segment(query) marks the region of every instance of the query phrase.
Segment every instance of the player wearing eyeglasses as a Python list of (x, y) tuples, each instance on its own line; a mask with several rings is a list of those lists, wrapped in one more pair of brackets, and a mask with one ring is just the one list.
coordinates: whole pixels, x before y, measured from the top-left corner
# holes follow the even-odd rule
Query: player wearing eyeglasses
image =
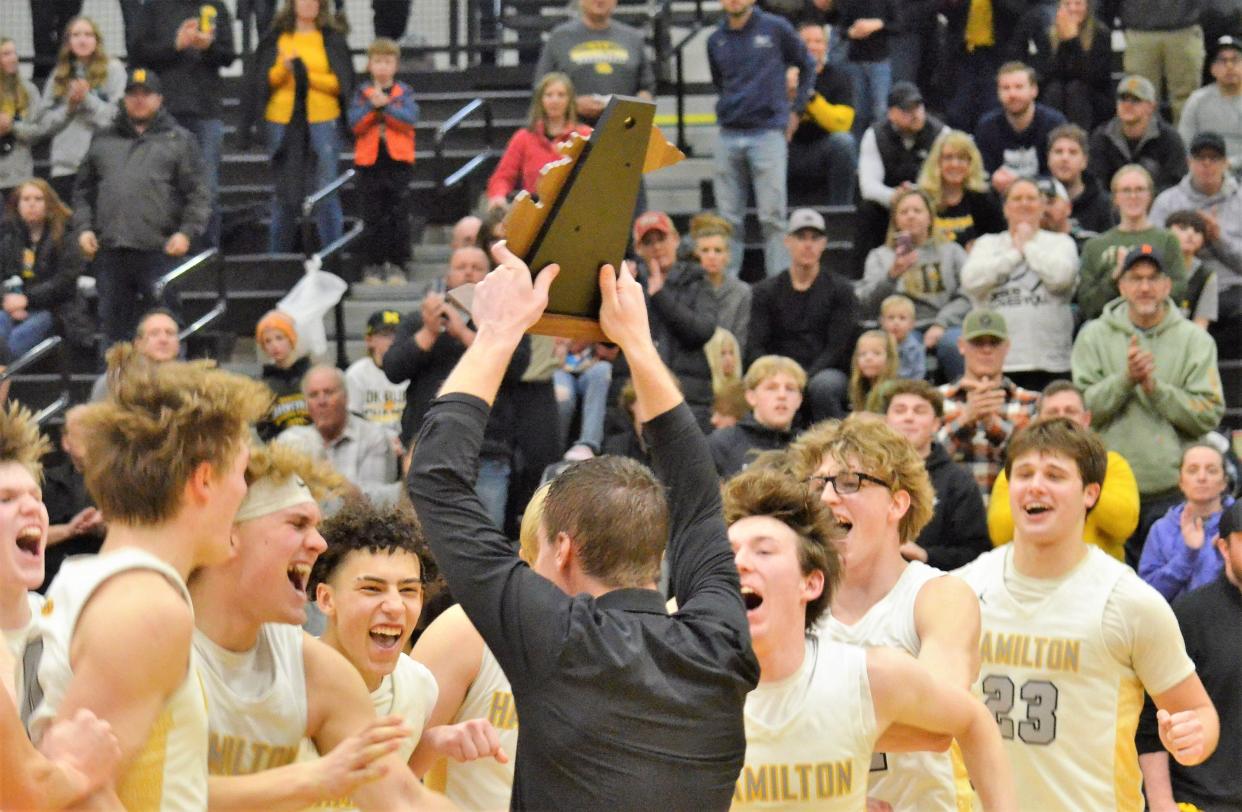
[[(933, 514), (934, 493), (920, 455), (905, 437), (873, 418), (850, 418), (822, 423), (802, 435), (789, 450), (794, 473), (819, 495), (846, 533), (836, 544), (843, 566), (841, 585), (833, 592), (828, 615), (820, 621), (819, 631), (830, 639), (858, 645), (895, 647), (914, 655), (935, 677), (957, 687), (968, 688), (975, 680), (979, 665), (980, 613), (977, 598), (964, 582), (918, 561), (906, 561), (900, 553), (901, 544), (914, 541)], [(969, 803), (967, 786), (956, 787), (951, 756), (943, 752), (876, 752), (871, 763), (868, 798), (888, 803), (893, 809), (955, 810)], [(926, 733), (890, 728), (884, 740), (907, 751), (930, 745)], [(745, 596), (748, 609), (762, 602), (763, 595)]]

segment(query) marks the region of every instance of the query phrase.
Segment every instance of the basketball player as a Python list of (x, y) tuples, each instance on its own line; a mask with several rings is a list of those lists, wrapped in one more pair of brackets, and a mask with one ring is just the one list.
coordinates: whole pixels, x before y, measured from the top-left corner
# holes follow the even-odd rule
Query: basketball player
[(246, 490), (247, 434), (251, 423), (266, 411), (271, 395), (261, 383), (198, 363), (169, 362), (155, 365), (137, 356), (128, 344), (109, 350), (110, 366), (118, 370), (108, 400), (87, 406), (81, 417), (85, 446), (84, 480), (98, 508), (108, 516), (108, 531), (99, 555), (66, 562), (49, 590), (43, 613), (44, 649), (38, 677), (45, 694), (31, 725), (36, 742), (53, 720), (71, 718), (83, 707), (110, 723), (123, 752), (115, 792), (126, 809), (201, 810), (207, 807), (207, 709), (190, 659), (194, 616), (185, 580), (193, 570), (225, 560), (231, 555), (230, 526)]
[[(958, 579), (918, 561), (907, 561), (900, 552), (901, 545), (914, 541), (933, 514), (934, 495), (922, 458), (905, 437), (873, 418), (855, 417), (822, 423), (802, 435), (790, 449), (795, 476), (807, 482), (847, 533), (836, 545), (842, 560), (842, 584), (832, 593), (828, 615), (820, 623), (821, 630), (832, 640), (868, 647), (885, 646), (900, 649), (917, 658), (929, 672), (945, 684), (966, 689), (973, 683), (978, 667), (979, 612), (977, 599), (967, 586)], [(969, 808), (968, 792), (956, 786), (951, 756), (946, 752), (876, 752), (871, 765), (868, 796), (889, 803), (893, 809), (952, 810)], [(899, 725), (884, 738), (898, 750), (919, 750), (933, 745), (925, 736), (912, 732), (910, 741), (904, 739)]]
[[(320, 515), (316, 495), (341, 484), (341, 477), (297, 451), (273, 444), (252, 448), (246, 477), (251, 487), (239, 509), (232, 529), (237, 554), (229, 561), (197, 571), (190, 585), (197, 612), (194, 646), (209, 708), (211, 799), (213, 808), (260, 809), (295, 809), (347, 797), (367, 810), (411, 809), (415, 803), (434, 807), (434, 800), (394, 753), (410, 732), (396, 716), (376, 720), (372, 702), (357, 672), (344, 657), (300, 629), (306, 617), (307, 588), (313, 565), (326, 546), (318, 530)], [(302, 738), (309, 738), (324, 756), (312, 761), (296, 761)]]
[(29, 707), (26, 680), (27, 670), (38, 664), (32, 659), (41, 644), (29, 645), (37, 639), (37, 618), (43, 602), (33, 590), (42, 583), (48, 523), (40, 486), (42, 457), (50, 447), (27, 409), (13, 403), (0, 412), (0, 628), (4, 633), (5, 646), (0, 646), (0, 723), (0, 809), (58, 809), (80, 799), (110, 780), (121, 753), (109, 725), (84, 708), (73, 717), (53, 726), (43, 738), (41, 754), (28, 739), (17, 709)]
[(413, 511), (407, 506), (379, 510), (366, 500), (351, 500), (321, 528), (328, 549), (316, 562), (310, 583), (328, 623), (321, 640), (346, 657), (359, 673), (370, 691), (377, 715), (399, 715), (412, 732), (397, 751), (400, 761), (407, 762), (419, 777), (425, 770), (417, 768), (411, 758), (417, 744), (438, 755), (467, 758), (493, 755), (507, 763), (495, 729), (483, 718), (456, 724), (431, 726), (429, 720), (439, 693), (436, 679), (428, 668), (403, 653), (421, 613), (425, 586), (435, 580), (434, 564)]
[(746, 471), (727, 483), (724, 498), (725, 518), (746, 604), (752, 643), (761, 668), (760, 685), (748, 696), (745, 709), (748, 754), (734, 793), (734, 808), (769, 807), (856, 811), (865, 805), (867, 771), (875, 741), (893, 723), (956, 736), (986, 809), (1017, 809), (1012, 776), (990, 714), (967, 690), (938, 681), (910, 655), (892, 648), (864, 648), (835, 642), (810, 631), (829, 603), (839, 572), (831, 513), (795, 479), (773, 470)]
[(1014, 526), (1014, 543), (989, 552), (957, 572), (978, 594), (982, 611), (981, 674), (975, 688), (995, 717), (1020, 786), (1022, 809), (1111, 809), (1139, 812), (1144, 806), (1134, 734), (1146, 690), (1158, 709), (1161, 742), (1179, 764), (1197, 765), (1213, 753), (1219, 734), (1218, 716), (1186, 652), (1175, 616), (1163, 598), (1127, 567), (1083, 540), (1084, 518), (1099, 497), (1108, 457), (1097, 435), (1065, 418), (1039, 420), (1010, 439), (1006, 464)]
[[(429, 724), (438, 725), (471, 720), (486, 720), (497, 732), (500, 743), (506, 753), (516, 753), (518, 734), (518, 720), (510, 683), (493, 654), (460, 605), (456, 603), (427, 626), (410, 655), (432, 671), (440, 688), (438, 699)], [(439, 761), (429, 745), (419, 744), (410, 763), (418, 774), (426, 773), (425, 782), (463, 809), (480, 810), (503, 808), (509, 801), (513, 778), (513, 764), (509, 761), (455, 758)], [(527, 563), (532, 565), (538, 554), (538, 530), (549, 485), (545, 483), (536, 490), (523, 513), (519, 537), (519, 555)]]

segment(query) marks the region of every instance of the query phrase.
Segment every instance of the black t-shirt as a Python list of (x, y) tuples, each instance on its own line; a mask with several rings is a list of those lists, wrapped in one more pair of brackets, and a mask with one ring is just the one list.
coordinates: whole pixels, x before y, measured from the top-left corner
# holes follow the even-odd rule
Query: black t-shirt
[(1005, 230), (1006, 224), (999, 204), (990, 193), (967, 190), (959, 202), (951, 206), (944, 207), (936, 214), (934, 227), (942, 232), (946, 238), (959, 244), (964, 248), (972, 241), (982, 234), (995, 233)]

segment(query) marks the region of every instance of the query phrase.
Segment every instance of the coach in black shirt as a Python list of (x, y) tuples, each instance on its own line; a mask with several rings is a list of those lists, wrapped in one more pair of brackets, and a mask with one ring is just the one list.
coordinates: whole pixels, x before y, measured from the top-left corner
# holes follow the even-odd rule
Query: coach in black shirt
[[(424, 418), (409, 476), (409, 492), (447, 582), (511, 681), (521, 726), (511, 804), (514, 809), (726, 809), (745, 754), (743, 704), (758, 678), (736, 571), (723, 522), (716, 476), (706, 442), (651, 341), (643, 292), (627, 268), (615, 279), (611, 267), (601, 270), (601, 325), (627, 357), (658, 480), (638, 462), (606, 456), (572, 465), (554, 481), (545, 502), (539, 552), (533, 570), (519, 559), (511, 543), (489, 524), (472, 489), (473, 473), (490, 404), (521, 334), (541, 316), (554, 272), (545, 268), (533, 286), (526, 266), (501, 246), (494, 250), (502, 263), (475, 289), (474, 314), (478, 334)], [(666, 538), (671, 587), (681, 609), (670, 616), (655, 585)]]
[(1149, 697), (1138, 730), (1138, 750), (1149, 808), (1155, 812), (1173, 808), (1173, 802), (1191, 804), (1202, 810), (1242, 810), (1242, 687), (1242, 585), (1242, 500), (1237, 500), (1221, 516), (1218, 539), (1204, 546), (1200, 555), (1221, 555), (1225, 561), (1223, 571), (1215, 581), (1180, 597), (1173, 605), (1189, 653), (1221, 720), (1218, 748), (1206, 761), (1190, 768), (1171, 759), (1159, 742), (1155, 708)]

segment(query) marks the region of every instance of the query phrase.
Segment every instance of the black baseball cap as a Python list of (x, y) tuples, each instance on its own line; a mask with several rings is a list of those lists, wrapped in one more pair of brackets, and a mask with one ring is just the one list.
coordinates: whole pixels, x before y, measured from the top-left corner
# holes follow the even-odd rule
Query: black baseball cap
[(365, 330), (365, 336), (371, 336), (379, 333), (396, 331), (401, 322), (401, 315), (398, 311), (391, 309), (384, 309), (373, 312), (367, 319)]
[(1217, 133), (1209, 131), (1204, 131), (1196, 134), (1193, 138), (1190, 145), (1189, 150), (1190, 155), (1197, 156), (1200, 152), (1210, 149), (1216, 151), (1219, 155), (1223, 157), (1227, 155), (1226, 145), (1222, 136)]
[(127, 75), (125, 90), (126, 93), (137, 87), (143, 87), (153, 93), (159, 94), (162, 93), (160, 81), (157, 74), (152, 69), (138, 67), (131, 69)]
[(1159, 253), (1155, 251), (1152, 245), (1145, 243), (1130, 250), (1127, 254), (1121, 271), (1122, 275), (1140, 262), (1146, 262), (1152, 265), (1158, 273), (1166, 273)]
[(894, 83), (888, 95), (887, 100), (888, 108), (897, 107), (908, 112), (925, 102), (918, 87), (912, 82), (903, 80)]
[(1233, 49), (1242, 55), (1242, 39), (1229, 35), (1224, 35), (1217, 39), (1212, 48), (1212, 59), (1215, 60), (1222, 50)]

